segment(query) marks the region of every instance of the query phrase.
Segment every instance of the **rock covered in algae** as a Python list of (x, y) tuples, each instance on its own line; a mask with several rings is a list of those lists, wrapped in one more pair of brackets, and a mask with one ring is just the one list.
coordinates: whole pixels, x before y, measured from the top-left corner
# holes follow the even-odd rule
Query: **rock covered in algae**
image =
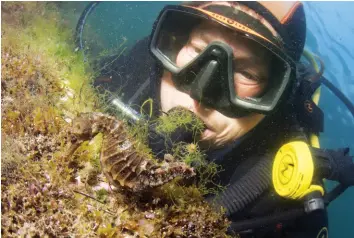
[(60, 25), (61, 18), (53, 3), (29, 2), (3, 2), (2, 7), (2, 87), (1, 91), (2, 101), (2, 148), (1, 201), (2, 223), (1, 236), (6, 237), (224, 237), (228, 223), (221, 212), (212, 210), (204, 200), (197, 185), (184, 186), (176, 179), (152, 190), (139, 193), (111, 189), (102, 173), (100, 162), (100, 153), (102, 138), (98, 135), (88, 142), (83, 142), (71, 157), (65, 157), (67, 144), (73, 142), (70, 133), (66, 131), (67, 123), (72, 116), (84, 112), (102, 110), (90, 85), (90, 73), (85, 71), (86, 67), (81, 56), (73, 53), (73, 45), (69, 43), (71, 33)]

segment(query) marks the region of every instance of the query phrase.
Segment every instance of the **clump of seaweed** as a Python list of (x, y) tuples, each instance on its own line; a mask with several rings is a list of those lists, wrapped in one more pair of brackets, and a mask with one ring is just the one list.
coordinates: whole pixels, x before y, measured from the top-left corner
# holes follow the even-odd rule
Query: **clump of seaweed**
[[(132, 236), (151, 237), (224, 237), (228, 223), (221, 211), (215, 211), (204, 201), (198, 184), (186, 186), (178, 178), (158, 188), (140, 193), (122, 190), (109, 184), (106, 177), (102, 175), (100, 159), (101, 144), (103, 139), (101, 134), (96, 135), (91, 141), (83, 142), (71, 156), (65, 156), (69, 144), (73, 142), (69, 130), (71, 122), (78, 114), (104, 110), (100, 100), (91, 85), (94, 73), (90, 72), (80, 53), (73, 52), (74, 47), (70, 41), (71, 32), (62, 27), (60, 15), (54, 3), (30, 2), (3, 2), (2, 7), (2, 75), (1, 84), (2, 140), (1, 197), (2, 223), (1, 234), (5, 237), (126, 237)], [(187, 145), (186, 150), (175, 151), (189, 163), (201, 160), (192, 145)]]
[(222, 167), (213, 162), (207, 161), (206, 156), (200, 148), (198, 144), (194, 143), (187, 143), (181, 142), (176, 144), (173, 150), (173, 156), (180, 160), (184, 161), (188, 165), (194, 167), (197, 175), (198, 175), (195, 184), (199, 191), (202, 195), (213, 194), (217, 194), (222, 191), (224, 187), (214, 182), (213, 178), (220, 172), (222, 171)]
[(201, 133), (205, 128), (205, 126), (203, 122), (195, 116), (194, 115), (194, 114), (187, 110), (181, 107), (178, 107), (161, 116), (157, 119), (157, 123), (156, 130), (159, 133), (161, 133), (169, 135), (174, 132), (179, 128), (184, 127), (193, 133), (194, 137), (198, 137), (198, 134), (202, 134)]
[(197, 188), (203, 195), (210, 194), (216, 194), (221, 191), (223, 187), (213, 182), (213, 178), (222, 170), (221, 166), (206, 160), (206, 156), (197, 143), (199, 136), (205, 128), (203, 121), (201, 120), (188, 110), (182, 107), (178, 107), (159, 117), (156, 121), (156, 132), (167, 135), (166, 141), (174, 141), (170, 138), (174, 132), (183, 127), (182, 133), (190, 133), (193, 139), (191, 143), (188, 143), (179, 141), (173, 142), (172, 154), (175, 159), (185, 162), (188, 165), (194, 167), (198, 176), (196, 183)]

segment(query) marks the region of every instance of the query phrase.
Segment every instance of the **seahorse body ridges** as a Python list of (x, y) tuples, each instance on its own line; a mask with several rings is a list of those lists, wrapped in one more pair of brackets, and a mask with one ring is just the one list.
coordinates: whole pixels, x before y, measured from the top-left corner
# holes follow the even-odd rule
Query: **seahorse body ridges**
[(74, 119), (71, 130), (71, 134), (75, 136), (78, 141), (81, 142), (91, 139), (99, 133), (103, 133), (103, 140), (101, 149), (100, 160), (102, 169), (109, 182), (116, 186), (130, 189), (135, 192), (163, 185), (168, 182), (179, 176), (184, 178), (188, 178), (195, 175), (193, 169), (188, 166), (183, 162), (175, 161), (171, 155), (166, 154), (164, 162), (158, 162), (152, 159), (147, 155), (143, 153), (139, 153), (136, 148), (137, 141), (133, 137), (128, 134), (126, 126), (124, 122), (106, 114), (100, 113), (83, 113)]

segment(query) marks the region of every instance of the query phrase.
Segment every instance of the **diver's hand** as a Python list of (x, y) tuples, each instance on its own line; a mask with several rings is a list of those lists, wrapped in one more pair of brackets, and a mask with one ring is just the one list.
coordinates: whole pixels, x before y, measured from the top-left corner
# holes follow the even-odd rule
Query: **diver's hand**
[(327, 151), (331, 157), (331, 163), (330, 161), (332, 173), (328, 178), (328, 179), (337, 181), (344, 185), (349, 186), (353, 186), (354, 184), (354, 169), (353, 156), (349, 156), (349, 148), (340, 148), (342, 149), (334, 150), (327, 150)]

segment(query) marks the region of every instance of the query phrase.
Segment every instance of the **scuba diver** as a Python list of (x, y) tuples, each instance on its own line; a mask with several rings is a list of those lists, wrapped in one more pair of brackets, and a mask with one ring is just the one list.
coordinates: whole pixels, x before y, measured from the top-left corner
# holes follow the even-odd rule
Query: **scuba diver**
[[(101, 74), (94, 84), (112, 92), (120, 90), (120, 99), (111, 100), (116, 106), (130, 108), (131, 118), (136, 121), (139, 116), (135, 111), (149, 98), (153, 98), (152, 117), (156, 117), (177, 107), (183, 107), (192, 112), (205, 123), (206, 129), (201, 136), (199, 144), (206, 152), (208, 160), (220, 165), (223, 169), (214, 180), (225, 188), (220, 194), (206, 196), (206, 200), (217, 209), (223, 207), (231, 223), (229, 233), (245, 237), (328, 237), (328, 224), (326, 206), (348, 187), (354, 184), (354, 166), (348, 148), (333, 150), (319, 148), (318, 136), (323, 130), (323, 113), (318, 106), (316, 96), (321, 83), (334, 88), (323, 76), (323, 64), (319, 70), (315, 58), (304, 51), (306, 35), (306, 21), (303, 5), (299, 2), (185, 2), (180, 5), (168, 5), (160, 13), (154, 24), (151, 35), (137, 42), (127, 55), (107, 59), (100, 64)], [(97, 3), (93, 3), (85, 10), (77, 28), (79, 49), (83, 48), (80, 36), (86, 17)], [(340, 185), (330, 192), (325, 191), (323, 179), (338, 181)], [(341, 93), (337, 92), (353, 114), (353, 106)], [(312, 65), (302, 61), (302, 56), (309, 60)]]

